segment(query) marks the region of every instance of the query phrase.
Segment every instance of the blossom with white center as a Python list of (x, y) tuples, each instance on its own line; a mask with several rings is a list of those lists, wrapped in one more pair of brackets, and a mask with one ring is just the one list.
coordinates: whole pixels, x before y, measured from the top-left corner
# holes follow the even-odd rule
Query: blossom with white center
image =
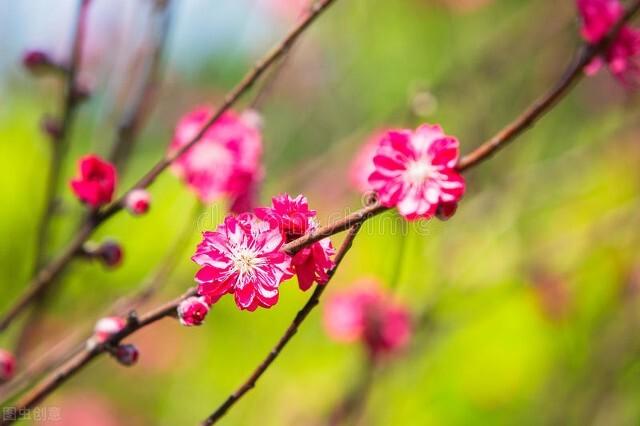
[(259, 219), (254, 214), (243, 214), (236, 217), (228, 216), (215, 232), (204, 232), (202, 241), (198, 246), (192, 260), (202, 267), (196, 274), (195, 279), (199, 284), (198, 292), (210, 306), (226, 293), (232, 294), (239, 309), (254, 311), (258, 306), (269, 308), (278, 301), (280, 283), (293, 275), (291, 269), (291, 257), (279, 249), (285, 243), (279, 228)]
[(381, 139), (374, 160), (375, 169), (369, 177), (369, 183), (376, 192), (381, 203), (388, 207), (397, 207), (400, 214), (410, 220), (421, 218), (430, 218), (437, 214), (439, 206), (445, 204), (449, 206), (457, 204), (465, 192), (465, 180), (455, 169), (459, 154), (459, 144), (456, 138), (445, 135), (441, 127), (437, 125), (432, 126), (424, 124), (415, 131), (402, 129), (388, 131)]

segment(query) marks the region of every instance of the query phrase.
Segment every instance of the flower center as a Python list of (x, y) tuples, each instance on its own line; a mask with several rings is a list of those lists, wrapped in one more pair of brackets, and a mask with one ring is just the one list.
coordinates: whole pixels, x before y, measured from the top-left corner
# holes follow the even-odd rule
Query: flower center
[(423, 182), (429, 178), (434, 174), (435, 170), (432, 165), (425, 161), (414, 161), (408, 164), (404, 175), (406, 182), (416, 185), (422, 184)]
[(243, 275), (250, 273), (254, 268), (260, 264), (260, 261), (257, 257), (255, 253), (251, 250), (247, 248), (241, 248), (233, 254), (232, 260), (236, 269)]

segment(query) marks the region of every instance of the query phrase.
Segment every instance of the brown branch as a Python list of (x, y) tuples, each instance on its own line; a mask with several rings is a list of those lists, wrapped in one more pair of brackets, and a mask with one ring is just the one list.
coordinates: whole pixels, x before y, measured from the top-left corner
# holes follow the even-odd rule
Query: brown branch
[(60, 183), (62, 172), (62, 164), (68, 150), (70, 133), (79, 101), (77, 84), (76, 80), (78, 70), (81, 65), (89, 4), (89, 0), (79, 0), (75, 23), (73, 31), (70, 60), (65, 69), (65, 86), (60, 115), (58, 121), (59, 131), (49, 132), (52, 157), (46, 182), (44, 207), (38, 227), (36, 240), (34, 268), (34, 276), (41, 266), (45, 253), (44, 249), (48, 236), (51, 220), (55, 210), (56, 200), (56, 191)]
[(156, 95), (162, 71), (162, 62), (172, 19), (170, 0), (155, 2), (156, 25), (154, 41), (150, 56), (145, 67), (138, 91), (124, 113), (117, 130), (115, 140), (112, 145), (109, 158), (116, 166), (120, 174), (123, 173), (127, 160), (131, 153), (135, 144), (139, 130), (143, 125), (153, 105)]
[[(577, 80), (583, 67), (600, 52), (605, 49), (621, 28), (640, 8), (640, 0), (637, 0), (617, 24), (605, 41), (586, 49), (580, 60), (570, 68), (556, 88), (548, 95), (537, 102), (522, 116), (500, 133), (505, 135), (495, 137), (461, 160), (459, 169), (463, 171), (477, 165), (506, 143), (522, 133), (561, 99)], [(254, 387), (257, 381), (268, 368), (297, 331), (299, 326), (318, 303), (320, 297), (326, 286), (317, 286), (310, 298), (299, 312), (281, 339), (245, 383), (202, 423), (209, 426), (218, 420), (245, 394)], [(351, 232), (347, 236), (336, 257), (336, 267), (340, 264), (351, 245), (359, 228), (364, 221), (389, 209), (374, 203), (310, 234), (283, 246), (283, 250), (292, 254), (309, 244), (350, 228)], [(104, 344), (79, 354), (19, 401), (17, 409), (29, 409), (41, 401), (76, 372), (86, 365), (96, 356), (106, 350)], [(106, 343), (113, 345), (139, 329), (173, 313), (181, 300), (196, 293), (193, 289), (185, 295), (158, 308), (139, 320), (132, 320), (125, 328)], [(144, 185), (149, 185), (166, 166), (155, 172), (159, 165), (140, 181)], [(120, 209), (121, 202), (117, 202), (95, 220), (108, 217)], [(258, 76), (253, 81), (245, 79), (240, 85), (250, 87)], [(264, 70), (267, 65), (262, 62), (255, 68)], [(286, 40), (280, 45), (282, 54), (286, 49)], [(225, 104), (227, 109), (233, 102), (228, 100)], [(320, 4), (326, 7), (331, 1)], [(79, 234), (75, 240), (84, 238)], [(273, 52), (266, 57), (275, 56)], [(61, 257), (69, 253), (68, 249)], [(331, 272), (331, 277), (335, 271), (335, 267)], [(46, 267), (42, 273), (48, 272)], [(316, 8), (313, 13), (319, 13)], [(87, 232), (91, 234), (92, 227)]]
[[(272, 350), (267, 355), (245, 382), (232, 394), (206, 419), (202, 423), (203, 426), (207, 426), (212, 425), (222, 418), (229, 409), (250, 390), (255, 387), (256, 383), (278, 356), (291, 339), (297, 332), (300, 326), (319, 302), (319, 299), (329, 283), (322, 285), (316, 285), (314, 291), (306, 303), (296, 315), (288, 328)], [(350, 230), (336, 255), (334, 268), (330, 272), (329, 282), (352, 245), (352, 244), (360, 228), (360, 224), (355, 224)]]
[[(617, 23), (605, 39), (596, 45), (585, 47), (575, 63), (565, 73), (558, 84), (545, 96), (537, 101), (518, 118), (495, 136), (468, 155), (462, 158), (458, 166), (458, 170), (463, 171), (476, 165), (488, 158), (499, 149), (529, 128), (558, 102), (573, 86), (579, 80), (585, 66), (589, 64), (598, 54), (609, 46), (622, 27), (640, 8), (640, 0), (637, 0)], [(257, 381), (268, 368), (297, 331), (299, 326), (318, 303), (320, 297), (326, 286), (317, 286), (314, 292), (308, 301), (295, 317), (292, 323), (271, 352), (267, 356), (248, 379), (213, 412), (201, 425), (206, 426), (212, 425), (222, 418), (229, 409), (245, 394), (254, 387)], [(319, 240), (352, 226), (352, 230), (347, 237), (336, 259), (336, 269), (350, 246), (359, 228), (365, 220), (386, 210), (384, 206), (374, 203), (328, 226), (322, 228), (285, 246), (284, 250), (292, 254), (308, 244)]]
[[(57, 131), (49, 132), (51, 152), (52, 157), (45, 186), (44, 205), (36, 231), (35, 252), (32, 275), (35, 276), (42, 265), (46, 252), (47, 242), (52, 220), (55, 214), (57, 200), (56, 193), (60, 185), (63, 164), (70, 145), (70, 135), (76, 113), (80, 100), (78, 95), (79, 89), (76, 81), (78, 70), (81, 66), (89, 4), (88, 0), (80, 0), (78, 6), (72, 38), (70, 59), (64, 68), (65, 85), (61, 108), (60, 116), (56, 121)], [(26, 347), (26, 343), (33, 330), (31, 325), (35, 324), (44, 304), (45, 294), (40, 294), (36, 301), (36, 305), (32, 315), (18, 335), (17, 341), (15, 345), (15, 355), (19, 361)]]
[[(191, 289), (183, 295), (151, 311), (139, 318), (134, 315), (130, 315), (127, 324), (120, 332), (115, 334), (103, 343), (86, 348), (75, 356), (54, 372), (46, 379), (20, 399), (11, 409), (11, 410), (24, 416), (31, 409), (41, 402), (55, 390), (99, 355), (108, 352), (110, 348), (117, 346), (121, 341), (137, 331), (166, 317), (173, 316), (179, 303), (184, 299), (195, 294), (195, 289)], [(4, 417), (0, 425), (8, 425), (19, 419)]]
[(30, 282), (29, 287), (0, 319), (0, 331), (6, 329), (11, 322), (60, 274), (83, 244), (98, 226), (122, 209), (124, 205), (124, 200), (129, 192), (135, 189), (148, 187), (173, 162), (199, 141), (213, 124), (246, 93), (263, 74), (268, 69), (287, 51), (300, 36), (335, 0), (323, 0), (315, 5), (307, 16), (277, 45), (262, 58), (255, 66), (225, 98), (223, 103), (214, 114), (191, 141), (178, 150), (168, 155), (161, 160), (128, 191), (124, 193), (121, 197), (101, 212), (89, 216), (85, 224), (61, 254), (41, 270), (39, 274)]
[[(122, 174), (128, 156), (137, 140), (136, 137), (153, 102), (160, 73), (160, 66), (171, 20), (171, 14), (169, 8), (170, 0), (155, 2), (155, 11), (159, 16), (160, 22), (155, 32), (156, 36), (150, 58), (145, 69), (145, 73), (141, 79), (141, 87), (126, 111), (119, 125), (109, 158)], [(36, 332), (36, 328), (47, 301), (53, 296), (44, 290), (38, 296), (33, 309), (18, 337), (16, 346), (15, 355), (19, 360), (24, 353), (30, 339)], [(74, 50), (74, 59), (67, 74), (70, 85), (75, 79), (75, 73), (80, 61), (80, 54), (83, 37), (79, 31)], [(52, 204), (45, 212), (43, 234), (39, 239), (37, 250), (41, 251), (46, 243), (46, 227), (50, 223)], [(68, 110), (66, 108), (63, 123), (70, 122), (72, 113), (77, 103), (76, 97), (71, 97)], [(78, 18), (78, 25), (83, 29), (86, 18), (86, 1), (79, 6), (82, 8)], [(66, 125), (62, 125), (63, 130), (59, 135), (54, 134), (53, 139), (60, 138), (54, 149), (66, 138)], [(59, 176), (49, 181), (53, 182), (52, 189), (59, 187)], [(35, 266), (37, 270), (41, 265), (41, 259), (38, 254)], [(54, 190), (49, 201), (53, 202)]]
[[(159, 263), (156, 269), (141, 282), (137, 291), (114, 302), (110, 307), (106, 309), (102, 317), (113, 315), (124, 316), (130, 311), (139, 307), (148, 301), (166, 284), (168, 279), (177, 266), (193, 234), (193, 222), (201, 211), (202, 204), (196, 201), (191, 214), (169, 249)], [(87, 340), (83, 336), (90, 335), (94, 322), (73, 333), (57, 344), (27, 367), (24, 371), (10, 381), (0, 385), (0, 400), (15, 399), (10, 395), (16, 395), (20, 393), (38, 378), (62, 364), (77, 354), (83, 347), (82, 343)]]
[(636, 0), (627, 10), (625, 14), (616, 24), (605, 38), (595, 45), (584, 45), (574, 61), (565, 72), (557, 84), (545, 95), (536, 101), (512, 122), (491, 138), (460, 160), (457, 166), (458, 171), (464, 171), (477, 165), (486, 160), (526, 130), (533, 126), (536, 122), (556, 105), (573, 87), (584, 75), (583, 69), (595, 58), (609, 47), (622, 28), (640, 9), (640, 0)]
[[(88, 353), (92, 351), (86, 349), (78, 353), (74, 346), (70, 346), (70, 351), (65, 354), (57, 353), (62, 351), (56, 351), (54, 355), (57, 360), (69, 360), (48, 376), (46, 380), (34, 389), (18, 403), (18, 408), (29, 409), (36, 405), (63, 384), (67, 378), (80, 371), (88, 362), (87, 357), (93, 358), (99, 354)], [(194, 294), (196, 290), (192, 289), (181, 297), (168, 303), (150, 313), (146, 317), (135, 322), (135, 327), (129, 325), (120, 333), (109, 341), (113, 346), (133, 332), (160, 319), (158, 315), (163, 314), (167, 316), (171, 315), (181, 300)], [(156, 280), (160, 275), (155, 273), (148, 287), (143, 287), (142, 291), (124, 303), (117, 303), (111, 308), (120, 310), (127, 306), (131, 306), (130, 302), (146, 296), (146, 291), (158, 284)], [(336, 267), (342, 260), (355, 237), (355, 229), (360, 227), (356, 224), (336, 255)], [(322, 293), (324, 286), (319, 286), (314, 294), (317, 298)], [(99, 353), (106, 352), (108, 348), (102, 348)], [(51, 362), (42, 362), (47, 366), (51, 366)], [(302, 244), (295, 244), (296, 247), (303, 248)], [(123, 335), (128, 329), (131, 333)], [(310, 305), (309, 310), (314, 307)], [(329, 275), (333, 275), (333, 270)]]

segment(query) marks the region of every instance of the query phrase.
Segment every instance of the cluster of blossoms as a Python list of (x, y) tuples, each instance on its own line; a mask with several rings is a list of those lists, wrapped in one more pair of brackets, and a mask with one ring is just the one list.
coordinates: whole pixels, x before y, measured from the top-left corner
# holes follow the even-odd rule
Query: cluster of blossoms
[[(239, 115), (232, 111), (227, 111), (216, 122), (207, 129), (200, 140), (173, 163), (172, 169), (196, 194), (205, 203), (216, 201), (222, 197), (229, 197), (231, 212), (238, 213), (248, 211), (252, 208), (257, 196), (257, 190), (263, 174), (261, 163), (262, 149), (262, 139), (259, 127), (260, 120), (256, 118), (256, 113), (249, 111)], [(176, 128), (168, 153), (173, 153), (191, 142), (213, 115), (215, 111), (210, 107), (198, 107), (181, 118)]]
[(329, 298), (324, 308), (323, 317), (325, 328), (329, 336), (337, 341), (346, 342), (359, 342), (364, 345), (371, 356), (375, 358), (384, 355), (396, 353), (407, 345), (410, 339), (412, 332), (411, 318), (407, 309), (403, 306), (393, 301), (388, 294), (383, 291), (377, 281), (370, 279), (365, 279), (356, 283), (350, 290), (336, 294)]
[[(589, 75), (595, 74), (606, 64), (613, 75), (625, 85), (640, 85), (640, 30), (624, 25), (615, 39), (604, 54), (593, 61), (586, 67), (585, 72)], [(582, 19), (582, 25), (581, 34), (584, 40), (592, 44), (596, 44), (602, 40), (624, 14), (624, 9), (619, 0), (577, 0), (577, 6)]]
[(446, 135), (440, 126), (424, 124), (414, 131), (407, 129), (393, 129), (377, 132), (368, 140), (352, 165), (350, 176), (352, 182), (360, 190), (374, 190), (383, 206), (397, 207), (400, 214), (410, 221), (421, 218), (428, 219), (435, 216), (443, 220), (450, 218), (456, 211), (458, 203), (465, 191), (465, 180), (455, 169), (459, 156), (459, 143), (457, 139)]
[(259, 307), (269, 308), (278, 302), (280, 284), (295, 274), (298, 278), (300, 289), (307, 290), (314, 283), (323, 284), (327, 282), (329, 272), (334, 265), (331, 257), (335, 252), (328, 238), (304, 248), (292, 256), (281, 250), (283, 245), (309, 232), (317, 226), (314, 220), (316, 212), (309, 209), (306, 198), (302, 196), (293, 198), (285, 194), (273, 198), (272, 207), (255, 209), (255, 213), (244, 213), (237, 216), (228, 216), (216, 231), (204, 232), (202, 241), (198, 246), (192, 260), (201, 266), (195, 277), (200, 298), (194, 298), (178, 310), (181, 321), (192, 326), (190, 318), (196, 311), (198, 319), (206, 310), (201, 304), (211, 305), (216, 302), (225, 294), (233, 294), (236, 304), (240, 309), (253, 311)]

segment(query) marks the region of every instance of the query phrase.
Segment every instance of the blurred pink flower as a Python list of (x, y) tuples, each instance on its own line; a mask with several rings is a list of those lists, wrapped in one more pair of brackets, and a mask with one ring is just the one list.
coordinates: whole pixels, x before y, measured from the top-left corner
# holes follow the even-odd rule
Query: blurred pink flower
[[(317, 228), (315, 219), (316, 211), (309, 209), (307, 198), (302, 195), (293, 198), (287, 194), (282, 194), (272, 198), (272, 208), (258, 208), (255, 212), (257, 217), (270, 223), (280, 229), (286, 242), (290, 242)], [(328, 272), (336, 265), (331, 258), (335, 253), (330, 238), (326, 238), (303, 248), (295, 254), (292, 260), (292, 267), (298, 278), (299, 287), (304, 291), (308, 290), (314, 283), (324, 284), (329, 280)]]
[[(237, 198), (246, 196), (262, 175), (262, 168), (260, 164), (262, 153), (262, 138), (259, 130), (230, 111), (223, 114), (205, 133), (201, 140), (173, 163), (172, 170), (193, 190), (203, 202), (213, 202), (224, 196), (230, 197), (233, 203)], [(173, 139), (168, 152), (174, 152), (189, 143), (199, 132), (213, 114), (213, 108), (199, 107), (182, 117), (175, 130)]]
[(433, 217), (437, 212), (438, 206), (444, 203), (457, 203), (462, 197), (465, 191), (465, 180), (455, 169), (459, 154), (459, 144), (456, 138), (444, 134), (442, 128), (437, 125), (432, 126), (426, 124), (419, 127), (415, 132), (403, 129), (388, 131), (382, 139), (374, 158), (375, 170), (369, 177), (369, 182), (377, 193), (382, 204), (388, 207), (397, 207), (400, 214), (410, 220)]
[[(626, 85), (640, 85), (640, 31), (625, 25), (620, 31), (617, 37), (605, 53), (591, 62), (584, 70), (587, 75), (594, 75), (606, 64), (613, 76)], [(602, 40), (622, 16), (624, 12), (622, 4), (617, 0), (576, 0), (583, 23), (581, 31), (582, 37), (588, 42), (594, 44)]]
[(365, 279), (356, 283), (350, 290), (331, 296), (325, 305), (323, 317), (325, 328), (330, 337), (337, 341), (348, 342), (359, 341), (365, 345), (372, 356), (376, 356), (396, 352), (406, 346), (410, 339), (412, 330), (410, 314), (406, 308), (392, 301), (389, 296), (380, 287), (377, 281), (372, 279)]
[(95, 155), (88, 155), (81, 158), (78, 162), (78, 176), (70, 181), (70, 185), (72, 190), (79, 200), (95, 208), (99, 207), (110, 202), (113, 196), (117, 178), (115, 166)]
[(251, 214), (246, 213), (236, 217), (228, 216), (215, 232), (204, 232), (202, 241), (198, 246), (192, 260), (202, 267), (196, 274), (195, 279), (199, 284), (198, 293), (205, 298), (208, 304), (216, 303), (224, 294), (232, 293), (238, 308), (253, 311), (259, 306), (268, 308), (277, 303), (279, 294), (278, 289), (281, 283), (292, 276), (290, 267), (291, 257), (280, 251), (284, 239), (279, 229)]
[(373, 159), (376, 154), (377, 149), (388, 130), (378, 130), (371, 135), (361, 147), (351, 164), (349, 175), (350, 181), (354, 188), (361, 192), (366, 192), (371, 190), (371, 185), (368, 180), (369, 176), (375, 171), (375, 167)]
[(16, 364), (15, 358), (12, 353), (3, 349), (0, 349), (0, 383), (6, 381), (11, 380), (15, 372)]
[(179, 319), (181, 324), (187, 326), (198, 326), (203, 323), (209, 311), (210, 307), (203, 297), (189, 297), (181, 302), (178, 306), (177, 311)]

